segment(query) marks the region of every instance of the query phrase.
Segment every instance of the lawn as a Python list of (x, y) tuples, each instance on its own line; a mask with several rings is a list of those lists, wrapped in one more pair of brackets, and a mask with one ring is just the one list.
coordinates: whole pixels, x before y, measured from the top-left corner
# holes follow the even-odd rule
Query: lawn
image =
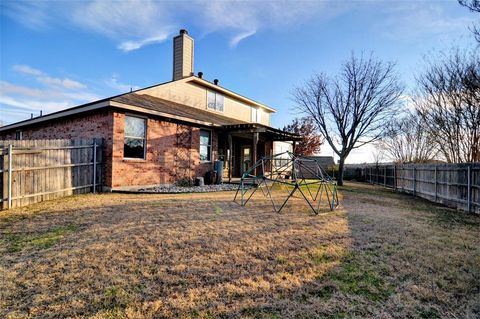
[(144, 318), (215, 318), (219, 317), (248, 318), (335, 318), (366, 317), (391, 318), (480, 318), (480, 217), (468, 215), (381, 188), (358, 184), (350, 184), (339, 189), (341, 205), (336, 211), (313, 215), (298, 196), (279, 215), (273, 212), (269, 203), (260, 193), (244, 208), (232, 202), (234, 192), (171, 195), (93, 194), (76, 196), (0, 213), (0, 317), (22, 318), (39, 317)]

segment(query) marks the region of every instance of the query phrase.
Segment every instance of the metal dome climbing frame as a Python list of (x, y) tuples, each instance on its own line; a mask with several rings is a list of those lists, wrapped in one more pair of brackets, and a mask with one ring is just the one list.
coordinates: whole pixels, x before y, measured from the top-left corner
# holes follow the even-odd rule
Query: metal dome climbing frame
[[(280, 213), (296, 192), (299, 192), (314, 213), (315, 214), (320, 214), (320, 206), (324, 197), (331, 212), (339, 205), (336, 183), (322, 168), (314, 159), (308, 157), (295, 155), (290, 152), (284, 152), (274, 155), (266, 156), (259, 160), (247, 171), (241, 177), (239, 186), (233, 200), (243, 206), (247, 204), (255, 193), (260, 189), (263, 195), (269, 199), (275, 212)], [(279, 199), (273, 197), (273, 190), (281, 189), (286, 195)]]

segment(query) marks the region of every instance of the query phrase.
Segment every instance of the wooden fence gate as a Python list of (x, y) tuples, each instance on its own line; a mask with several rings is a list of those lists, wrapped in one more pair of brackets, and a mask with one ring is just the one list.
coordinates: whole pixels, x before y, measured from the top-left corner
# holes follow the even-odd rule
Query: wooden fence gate
[(2, 209), (6, 209), (24, 206), (43, 201), (81, 193), (95, 192), (101, 188), (102, 180), (103, 144), (101, 139), (75, 139), (71, 140), (8, 140), (0, 141), (0, 202)]

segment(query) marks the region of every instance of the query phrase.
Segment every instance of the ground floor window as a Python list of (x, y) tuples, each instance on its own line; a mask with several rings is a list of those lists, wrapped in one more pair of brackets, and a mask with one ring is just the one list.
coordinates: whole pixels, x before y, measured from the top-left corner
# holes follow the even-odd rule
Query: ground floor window
[(124, 150), (124, 158), (139, 159), (145, 159), (146, 137), (146, 120), (147, 119), (133, 116), (125, 116), (125, 127)]
[(211, 161), (211, 131), (209, 130), (202, 130), (204, 129), (200, 130), (200, 150), (199, 148), (200, 156), (200, 161)]

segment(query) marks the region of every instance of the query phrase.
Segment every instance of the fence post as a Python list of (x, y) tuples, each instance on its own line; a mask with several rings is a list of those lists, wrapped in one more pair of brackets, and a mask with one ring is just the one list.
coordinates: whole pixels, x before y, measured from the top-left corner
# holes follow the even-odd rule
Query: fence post
[(416, 196), (416, 168), (414, 165), (413, 170), (413, 196)]
[(96, 156), (97, 152), (97, 144), (96, 139), (94, 139), (93, 150), (93, 193), (97, 192), (96, 191), (96, 168), (97, 160)]
[(438, 185), (437, 178), (438, 172), (437, 165), (435, 165), (435, 174), (434, 178), (435, 184), (435, 202), (439, 201), (438, 200)]
[(13, 155), (12, 153), (13, 147), (10, 143), (8, 149), (8, 209), (12, 208), (12, 165)]
[(384, 187), (386, 187), (386, 164), (384, 167)]
[(393, 167), (393, 172), (394, 182), (393, 180), (394, 185), (394, 189), (396, 192), (397, 188), (397, 183), (396, 168), (396, 163)]
[(471, 165), (468, 165), (467, 170), (467, 207), (469, 214), (471, 211), (471, 185)]
[(405, 182), (405, 175), (404, 164), (402, 164), (402, 192), (404, 192)]

